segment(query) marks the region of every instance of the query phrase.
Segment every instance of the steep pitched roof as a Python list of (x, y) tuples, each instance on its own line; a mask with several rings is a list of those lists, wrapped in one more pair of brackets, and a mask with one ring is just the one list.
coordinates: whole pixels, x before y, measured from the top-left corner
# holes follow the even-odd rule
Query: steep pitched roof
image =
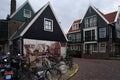
[(18, 14), (16, 13), (20, 11), (18, 10), (20, 10), (28, 3), (33, 11), (35, 13), (34, 9), (33, 9), (28, 0), (27, 0), (14, 12), (11, 16), (10, 14), (10, 18), (11, 18), (16, 15), (14, 14)]
[(68, 31), (68, 33), (70, 33), (80, 31), (80, 26), (79, 28), (74, 30), (72, 29), (72, 25), (78, 23), (78, 25), (81, 21), (81, 19), (77, 19), (79, 20), (75, 20)]
[[(39, 9), (41, 10), (39, 10), (31, 17), (29, 21), (25, 23), (25, 22), (21, 25), (17, 31), (9, 38), (9, 40), (13, 40), (23, 35), (21, 35), (21, 34), (26, 27), (26, 26), (30, 25), (28, 26), (32, 25), (32, 24), (28, 24), (32, 22), (33, 24), (33, 20), (36, 20), (33, 18), (35, 18), (37, 14), (41, 12), (41, 14), (44, 9), (45, 9), (46, 5), (45, 5), (41, 8)], [(38, 17), (38, 16), (37, 15), (37, 17)], [(28, 29), (28, 28), (27, 27), (27, 29)]]
[(110, 13), (104, 15), (104, 17), (110, 22), (108, 23), (113, 23), (114, 22), (116, 17), (117, 11)]
[(86, 11), (85, 15), (83, 17), (81, 23), (83, 20), (83, 19), (85, 16), (90, 6), (101, 18), (105, 21), (105, 22), (109, 24), (108, 20), (104, 17), (102, 12), (100, 11), (95, 7), (91, 5), (89, 5), (87, 10)]
[[(90, 6), (91, 7), (98, 13), (99, 16), (100, 14), (101, 17), (107, 24), (114, 23), (117, 15), (118, 11), (113, 12), (106, 14), (103, 13), (98, 9), (94, 6), (90, 5), (87, 10), (85, 14), (87, 13), (87, 12)], [(85, 15), (82, 17), (84, 18)], [(82, 22), (82, 21), (81, 20), (81, 22)]]
[[(16, 31), (14, 35), (8, 40), (11, 40), (16, 39), (16, 38), (24, 36), (27, 31), (29, 30), (32, 25), (34, 25), (34, 24), (38, 19), (40, 15), (41, 17), (42, 13), (44, 13), (45, 10), (46, 12), (46, 8), (47, 10), (49, 6), (51, 10), (52, 11), (55, 18), (60, 28), (62, 33), (63, 33), (64, 39), (65, 40), (67, 41), (67, 38), (64, 33), (63, 30), (62, 30), (60, 25), (58, 21), (56, 16), (55, 15), (53, 10), (50, 4), (50, 2), (49, 2), (46, 4), (35, 14), (34, 15), (31, 19), (31, 20), (26, 23), (23, 24), (18, 30), (19, 31)], [(48, 13), (47, 12), (47, 14), (48, 14)]]
[(110, 23), (114, 23), (115, 22), (116, 14), (117, 16), (117, 11), (116, 11), (109, 13), (105, 14), (103, 13), (98, 9), (94, 7), (106, 20)]

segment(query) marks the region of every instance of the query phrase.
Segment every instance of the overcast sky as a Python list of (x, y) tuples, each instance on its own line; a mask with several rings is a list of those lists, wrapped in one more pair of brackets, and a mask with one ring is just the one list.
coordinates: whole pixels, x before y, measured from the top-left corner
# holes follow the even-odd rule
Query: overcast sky
[[(50, 1), (50, 2), (57, 17), (59, 21), (60, 22), (61, 22), (62, 27), (65, 33), (67, 33), (67, 32), (69, 28), (73, 22), (74, 20), (81, 19), (84, 14), (86, 11), (89, 5), (90, 4), (94, 6), (104, 13), (107, 13), (112, 12), (118, 10), (118, 6), (120, 5), (120, 0), (30, 0), (29, 1), (31, 5), (35, 11), (35, 12), (37, 11), (44, 5), (49, 1)], [(0, 0), (0, 19), (5, 19), (8, 13), (9, 14), (10, 12), (10, 1), (12, 0)], [(17, 2), (17, 8), (25, 2), (27, 0), (16, 0)]]

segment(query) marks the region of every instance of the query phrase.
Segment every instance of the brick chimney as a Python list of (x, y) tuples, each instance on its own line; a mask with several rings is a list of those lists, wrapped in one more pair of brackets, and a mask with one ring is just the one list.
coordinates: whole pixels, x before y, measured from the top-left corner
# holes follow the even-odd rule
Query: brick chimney
[(10, 11), (10, 15), (12, 15), (16, 10), (16, 0), (11, 0), (11, 4)]

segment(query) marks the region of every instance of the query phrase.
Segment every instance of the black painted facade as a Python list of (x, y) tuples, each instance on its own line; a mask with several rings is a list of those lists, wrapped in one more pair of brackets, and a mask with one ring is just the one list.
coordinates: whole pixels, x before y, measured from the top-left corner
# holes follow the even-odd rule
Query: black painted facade
[[(65, 44), (67, 41), (67, 40), (64, 34), (61, 29), (59, 24), (56, 18), (50, 5), (50, 3), (49, 3), (44, 6), (37, 12), (36, 13), (32, 18), (21, 26), (10, 39), (13, 43), (14, 44), (16, 44), (18, 48), (15, 52), (17, 52), (23, 55), (24, 52), (23, 51), (24, 39), (28, 39), (48, 41), (64, 42)], [(49, 19), (53, 21), (53, 29), (52, 33), (51, 31), (45, 31), (44, 28), (44, 20), (45, 18)], [(25, 32), (23, 31), (27, 28), (28, 28)], [(11, 46), (14, 47), (15, 47), (15, 45)], [(29, 25), (29, 29), (28, 27)], [(40, 13), (42, 14), (39, 14)], [(20, 45), (21, 44), (23, 45)]]
[[(28, 38), (33, 39), (44, 40), (55, 41), (59, 41), (66, 42), (65, 36), (64, 35), (60, 27), (60, 26), (57, 21), (54, 14), (53, 13), (49, 5), (48, 5), (44, 11), (42, 13), (37, 19), (30, 27), (27, 32), (23, 35), (23, 38), (27, 38), (30, 39)], [(53, 32), (45, 31), (44, 28), (44, 18), (50, 19), (53, 20)]]
[[(82, 40), (81, 39), (82, 43), (78, 45), (81, 46), (82, 44), (82, 50), (81, 48), (82, 55), (80, 56), (87, 58), (107, 58), (111, 56), (113, 56), (120, 55), (119, 52), (120, 52), (119, 47), (120, 49), (120, 40), (118, 37), (117, 39), (116, 30), (116, 23), (110, 23), (108, 19), (104, 16), (106, 16), (106, 14), (104, 14), (98, 10), (98, 9), (93, 6), (89, 6), (89, 7), (85, 15), (84, 16), (80, 25), (81, 27), (81, 32), (82, 36), (81, 34)], [(95, 22), (95, 24), (92, 24), (93, 26), (90, 25), (91, 21), (94, 23)], [(73, 44), (77, 44), (77, 42), (71, 42), (70, 44), (73, 43)], [(95, 16), (96, 20), (96, 21), (93, 21)], [(77, 33), (73, 32), (71, 34), (75, 34)], [(93, 18), (92, 19), (92, 20), (89, 19)], [(84, 23), (87, 22), (89, 23)], [(69, 34), (67, 35), (70, 35), (70, 33)], [(69, 46), (69, 42), (68, 45)]]
[[(98, 42), (107, 41), (109, 40), (109, 27), (107, 23), (106, 24), (105, 19), (104, 21), (102, 17), (101, 19), (101, 16), (90, 6), (88, 10), (85, 15), (81, 24), (82, 30), (85, 29), (85, 23), (84, 25), (85, 19), (86, 17), (95, 16), (97, 17), (97, 26), (96, 24), (97, 29), (97, 33), (98, 39), (97, 40)], [(99, 28), (106, 28), (106, 38), (99, 38)], [(92, 41), (92, 40), (91, 39), (91, 41)]]

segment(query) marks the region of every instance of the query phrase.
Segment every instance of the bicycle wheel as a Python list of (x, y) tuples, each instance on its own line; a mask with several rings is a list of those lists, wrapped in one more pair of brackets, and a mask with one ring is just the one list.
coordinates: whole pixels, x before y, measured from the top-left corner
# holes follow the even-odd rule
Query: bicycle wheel
[(49, 70), (47, 70), (45, 74), (45, 80), (53, 80), (52, 77), (52, 76)]
[(52, 68), (51, 70), (50, 68), (50, 72), (51, 74), (52, 80), (60, 80), (60, 79), (62, 75), (61, 71), (60, 70), (56, 68)]

